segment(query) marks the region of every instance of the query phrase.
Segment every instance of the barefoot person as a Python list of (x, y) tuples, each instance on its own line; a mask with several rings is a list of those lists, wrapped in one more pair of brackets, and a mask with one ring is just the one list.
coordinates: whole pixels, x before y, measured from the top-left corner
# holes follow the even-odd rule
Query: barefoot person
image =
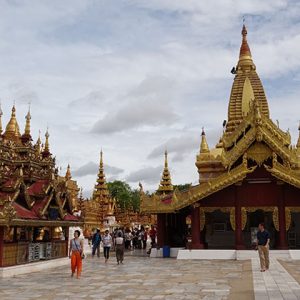
[(70, 240), (69, 251), (69, 257), (71, 260), (71, 269), (72, 273), (71, 276), (73, 277), (76, 270), (77, 270), (77, 278), (79, 278), (81, 274), (82, 269), (82, 265), (83, 245), (83, 240), (79, 240), (80, 232), (79, 230), (75, 230), (74, 234), (74, 238)]
[(103, 245), (104, 255), (105, 259), (105, 263), (107, 262), (109, 258), (109, 254), (112, 243), (112, 239), (111, 235), (110, 235), (108, 230), (106, 230), (104, 235), (102, 239)]
[(269, 250), (270, 236), (268, 232), (266, 231), (263, 223), (260, 223), (258, 227), (257, 238), (257, 244), (259, 255), (261, 268), (261, 272), (263, 272), (269, 269)]

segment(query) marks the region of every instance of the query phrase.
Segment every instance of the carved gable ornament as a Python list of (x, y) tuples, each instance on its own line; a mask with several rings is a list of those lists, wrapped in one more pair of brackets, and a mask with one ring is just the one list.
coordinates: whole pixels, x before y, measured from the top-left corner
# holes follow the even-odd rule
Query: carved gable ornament
[(254, 161), (260, 166), (262, 165), (264, 161), (265, 161), (269, 158), (272, 157), (272, 152), (269, 147), (261, 143), (255, 143), (248, 149), (247, 153), (247, 157), (253, 161)]

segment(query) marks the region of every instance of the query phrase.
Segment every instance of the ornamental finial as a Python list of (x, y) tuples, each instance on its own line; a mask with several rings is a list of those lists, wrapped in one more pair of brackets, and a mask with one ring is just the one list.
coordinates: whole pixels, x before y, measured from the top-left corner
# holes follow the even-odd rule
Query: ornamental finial
[(69, 180), (73, 177), (71, 175), (70, 164), (68, 164), (66, 173), (65, 178), (67, 180)]
[(206, 136), (205, 132), (204, 127), (202, 127), (201, 140), (200, 149), (200, 153), (209, 153), (209, 148), (206, 140)]
[(30, 122), (31, 118), (30, 109), (30, 102), (29, 105), (28, 112), (25, 118), (26, 120), (26, 122), (24, 134), (27, 136), (31, 136), (30, 131)]

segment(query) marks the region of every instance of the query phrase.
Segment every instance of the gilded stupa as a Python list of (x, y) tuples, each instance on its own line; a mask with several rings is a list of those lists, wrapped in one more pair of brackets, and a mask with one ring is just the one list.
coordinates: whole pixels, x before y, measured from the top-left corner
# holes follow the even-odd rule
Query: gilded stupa
[[(255, 66), (247, 39), (247, 30), (244, 24), (242, 30), (242, 40), (237, 64), (231, 71), (234, 77), (229, 99), (228, 112), (228, 120), (223, 123), (223, 131), (220, 138), (215, 147), (209, 147), (204, 129), (201, 134), (201, 141), (195, 164), (199, 175), (199, 184), (192, 186), (185, 191), (174, 190), (172, 194), (167, 196), (163, 193), (156, 193), (150, 196), (142, 192), (141, 211), (147, 213), (156, 213), (158, 218), (158, 224), (172, 224), (172, 228), (165, 228), (161, 226), (158, 231), (159, 246), (168, 243), (168, 237), (174, 229), (178, 231), (184, 228), (183, 220), (190, 215), (192, 222), (191, 231), (193, 248), (197, 249), (205, 247), (211, 248), (216, 247), (228, 249), (243, 249), (251, 247), (251, 228), (257, 227), (259, 222), (268, 221), (268, 226), (278, 232), (278, 236), (274, 236), (277, 249), (286, 249), (290, 246), (287, 241), (287, 230), (295, 230), (292, 224), (300, 224), (293, 215), (300, 213), (299, 197), (300, 193), (300, 125), (298, 142), (294, 146), (291, 142), (290, 130), (284, 131), (270, 117), (269, 107), (265, 92)], [(214, 232), (210, 228), (215, 228), (216, 232), (221, 231), (227, 232), (214, 237)], [(201, 238), (201, 232), (206, 227), (205, 238)], [(222, 223), (226, 226), (221, 228), (217, 227)], [(219, 221), (214, 221), (217, 216)]]
[(157, 190), (157, 194), (160, 195), (164, 195), (169, 194), (173, 192), (173, 186), (171, 180), (171, 175), (168, 166), (168, 153), (166, 149), (165, 154), (165, 156), (164, 167), (161, 180), (159, 186)]
[(110, 195), (107, 184), (104, 169), (103, 156), (103, 152), (101, 149), (100, 154), (100, 160), (98, 173), (96, 182), (92, 196), (90, 200), (83, 201), (84, 232), (87, 237), (91, 233), (93, 229), (98, 228), (102, 229), (107, 226), (108, 218), (113, 216), (115, 212), (116, 204), (114, 199)]
[[(0, 267), (4, 267), (31, 262), (36, 260), (62, 257), (66, 256), (68, 241), (59, 239), (68, 237), (68, 227), (73, 226), (78, 226), (82, 225), (81, 219), (74, 215), (77, 210), (77, 201), (78, 189), (76, 181), (72, 180), (70, 176), (65, 177), (59, 175), (55, 160), (50, 151), (49, 136), (48, 130), (46, 134), (45, 148), (41, 149), (40, 135), (36, 144), (32, 143), (31, 126), (31, 114), (29, 110), (25, 118), (25, 126), (23, 134), (21, 135), (16, 115), (16, 108), (13, 104), (10, 118), (3, 133), (2, 120), (3, 113), (0, 107), (0, 226), (0, 232), (2, 247), (0, 254)], [(39, 255), (33, 258), (30, 244), (39, 242), (37, 246)], [(48, 252), (39, 247), (45, 246), (46, 239), (48, 243)], [(14, 234), (14, 232), (22, 232), (22, 236)], [(57, 251), (51, 251), (49, 244)], [(24, 245), (21, 247), (11, 246), (20, 244)], [(34, 231), (37, 235), (31, 235)]]

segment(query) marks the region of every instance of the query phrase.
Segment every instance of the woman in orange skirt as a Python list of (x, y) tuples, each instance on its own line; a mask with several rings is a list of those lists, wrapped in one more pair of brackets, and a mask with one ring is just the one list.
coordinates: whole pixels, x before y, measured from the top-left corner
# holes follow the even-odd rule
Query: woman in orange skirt
[(71, 276), (73, 277), (76, 270), (77, 268), (77, 278), (79, 278), (81, 274), (82, 269), (82, 265), (83, 245), (83, 240), (79, 240), (80, 232), (79, 230), (75, 230), (74, 234), (74, 238), (70, 240), (69, 251), (69, 257), (71, 260), (71, 269), (72, 273)]

